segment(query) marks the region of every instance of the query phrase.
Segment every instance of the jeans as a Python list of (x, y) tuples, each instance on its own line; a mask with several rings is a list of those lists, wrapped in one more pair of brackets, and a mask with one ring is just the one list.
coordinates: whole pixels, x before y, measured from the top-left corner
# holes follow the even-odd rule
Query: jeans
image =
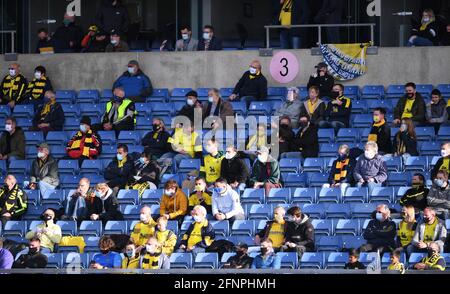
[(188, 154), (184, 154), (172, 152), (170, 152), (162, 155), (160, 159), (159, 158), (158, 163), (162, 163), (166, 164), (169, 163), (168, 160), (171, 159), (172, 170), (174, 174), (177, 172), (177, 168), (182, 159), (192, 159), (192, 157)]
[(43, 181), (39, 181), (39, 183), (38, 183), (41, 196), (45, 196), (44, 195), (47, 190), (55, 190), (56, 188), (56, 186), (54, 186)]
[(280, 44), (282, 49), (299, 49), (301, 45), (301, 41), (300, 37), (296, 36), (293, 36), (291, 30), (289, 29), (282, 29), (280, 33)]
[(416, 46), (432, 46), (434, 45), (433, 42), (428, 39), (421, 37), (417, 37), (411, 40), (411, 37), (410, 39), (407, 43), (408, 48), (409, 47)]
[(346, 126), (345, 124), (339, 121), (330, 121), (332, 122), (326, 121), (321, 121), (319, 124), (319, 128), (333, 128), (336, 136), (340, 128), (345, 128)]
[(358, 188), (360, 188), (364, 186), (367, 186), (368, 188), (368, 192), (370, 196), (372, 192), (375, 187), (381, 187), (382, 185), (383, 184), (374, 182), (366, 183), (367, 182), (362, 183), (358, 182), (357, 185)]

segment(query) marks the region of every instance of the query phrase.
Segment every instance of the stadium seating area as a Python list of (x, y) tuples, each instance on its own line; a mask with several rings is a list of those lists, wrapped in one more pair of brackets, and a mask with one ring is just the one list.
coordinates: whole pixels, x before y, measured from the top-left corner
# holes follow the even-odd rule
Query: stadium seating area
[[(332, 129), (319, 129), (320, 152), (318, 158), (309, 158), (303, 162), (296, 158), (286, 158), (279, 161), (284, 187), (273, 190), (266, 196), (263, 189), (245, 189), (240, 196), (248, 219), (231, 223), (212, 221), (217, 238), (254, 245), (254, 233), (263, 228), (266, 221), (272, 218), (273, 208), (279, 204), (286, 207), (297, 205), (312, 218), (316, 233), (316, 252), (305, 253), (299, 263), (296, 253), (280, 253), (283, 268), (342, 268), (349, 255), (342, 250), (361, 246), (365, 241), (361, 235), (367, 225), (370, 215), (378, 203), (385, 203), (399, 211), (397, 201), (410, 186), (411, 173), (422, 171), (430, 184), (429, 173), (439, 157), (441, 143), (450, 139), (450, 127), (441, 127), (436, 136), (433, 127), (417, 127), (420, 156), (412, 157), (405, 161), (400, 157), (394, 157), (386, 161), (389, 172), (387, 186), (374, 189), (370, 195), (367, 188), (350, 187), (343, 193), (337, 188), (320, 188), (327, 180), (331, 164), (335, 158), (339, 144), (346, 143), (353, 147), (363, 147), (370, 129), (373, 107), (384, 106), (388, 111), (388, 122), (393, 120), (392, 110), (398, 99), (405, 92), (402, 85), (389, 85), (386, 89), (381, 85), (367, 85), (361, 89), (356, 86), (346, 86), (345, 95), (351, 98), (353, 103), (351, 129), (340, 129), (336, 137)], [(93, 184), (104, 181), (103, 170), (115, 155), (117, 143), (127, 143), (131, 153), (144, 151), (139, 142), (146, 132), (150, 130), (152, 117), (162, 117), (168, 127), (173, 116), (185, 103), (185, 93), (191, 89), (179, 88), (171, 91), (167, 89), (155, 89), (153, 95), (147, 98), (147, 103), (137, 103), (137, 130), (122, 132), (116, 137), (114, 132), (99, 132), (103, 142), (103, 150), (99, 160), (85, 160), (80, 167), (77, 161), (64, 159), (66, 142), (79, 127), (79, 120), (82, 115), (89, 115), (94, 123), (99, 122), (105, 104), (112, 96), (111, 90), (61, 90), (56, 92), (57, 101), (63, 105), (66, 119), (63, 131), (49, 132), (45, 138), (42, 132), (25, 131), (27, 160), (0, 161), (0, 178), (2, 182), (7, 173), (14, 174), (20, 183), (29, 179), (31, 163), (36, 153), (35, 143), (46, 141), (51, 147), (51, 154), (59, 160), (59, 171), (61, 182), (59, 189), (40, 196), (38, 191), (27, 190), (29, 208), (22, 221), (10, 221), (0, 228), (0, 232), (3, 237), (24, 241), (25, 233), (38, 224), (37, 218), (47, 207), (59, 208), (62, 202), (78, 184), (80, 177), (88, 176)], [(103, 234), (130, 233), (139, 218), (139, 210), (142, 205), (149, 205), (154, 214), (159, 214), (159, 201), (163, 192), (161, 188), (168, 179), (175, 179), (180, 185), (189, 170), (198, 168), (198, 162), (185, 160), (180, 163), (179, 174), (165, 174), (158, 190), (145, 192), (141, 199), (135, 190), (121, 190), (117, 197), (126, 221), (110, 221), (104, 227), (99, 221), (85, 221), (78, 228), (74, 221), (58, 221), (64, 235), (83, 236), (86, 246), (83, 253), (71, 252), (74, 248), (59, 247), (56, 253), (48, 254), (49, 260), (48, 267), (62, 268), (78, 257), (83, 266), (87, 268), (92, 254), (98, 253), (98, 240)], [(271, 87), (267, 101), (251, 103), (248, 108), (244, 102), (232, 102), (237, 115), (271, 115), (286, 96), (286, 88)], [(226, 253), (220, 261), (216, 253), (198, 254), (195, 258), (190, 254), (174, 253), (170, 258), (172, 268), (220, 268), (233, 253)], [(12, 114), (18, 121), (18, 125), (24, 128), (31, 126), (34, 110), (28, 105), (17, 105)], [(169, 222), (169, 228), (181, 237), (191, 221), (191, 217), (187, 217), (180, 226), (175, 222)], [(433, 86), (429, 85), (417, 85), (418, 90), (428, 101)], [(405, 266), (414, 264), (421, 258), (421, 254), (412, 254), (408, 261), (404, 255)], [(0, 106), (0, 126), (10, 113), (8, 107)], [(450, 85), (437, 85), (445, 98), (450, 98)], [(233, 135), (236, 141), (245, 140), (248, 131)], [(201, 101), (207, 100), (206, 90), (197, 89)], [(369, 256), (361, 255), (360, 261), (366, 264), (370, 262)], [(222, 95), (228, 96), (232, 88), (221, 88)], [(302, 100), (307, 96), (306, 87), (300, 87)], [(389, 262), (389, 257), (385, 255), (381, 261), (384, 268)], [(450, 262), (450, 254), (445, 254), (446, 261)], [(450, 230), (450, 221), (445, 224)], [(392, 136), (397, 132), (393, 128)]]

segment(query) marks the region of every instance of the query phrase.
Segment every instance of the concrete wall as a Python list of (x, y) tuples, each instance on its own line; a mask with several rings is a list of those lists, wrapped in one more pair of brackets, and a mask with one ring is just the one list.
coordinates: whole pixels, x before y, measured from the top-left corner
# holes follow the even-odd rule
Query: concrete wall
[[(233, 87), (252, 59), (259, 58), (263, 65), (263, 72), (269, 80), (269, 86), (283, 86), (273, 80), (268, 72), (270, 57), (259, 57), (257, 51), (224, 51), (222, 52), (165, 52), (100, 54), (96, 53), (90, 54), (20, 55), (18, 60), (26, 77), (31, 78), (35, 66), (41, 64), (45, 66), (56, 89), (97, 89), (110, 88), (113, 82), (126, 68), (128, 60), (137, 59), (145, 73), (151, 78), (154, 87), (160, 88), (189, 87)], [(374, 84), (402, 84), (409, 81), (420, 83), (430, 83), (435, 85), (441, 83), (450, 83), (450, 47), (424, 47), (422, 48), (379, 48), (379, 55), (368, 55), (368, 73), (358, 79), (346, 83), (359, 85)], [(321, 60), (321, 56), (311, 56), (309, 50), (293, 50), (299, 60), (300, 70), (296, 80), (284, 86), (305, 85), (316, 64)], [(0, 56), (0, 75), (6, 74), (9, 62), (5, 62), (3, 56)]]

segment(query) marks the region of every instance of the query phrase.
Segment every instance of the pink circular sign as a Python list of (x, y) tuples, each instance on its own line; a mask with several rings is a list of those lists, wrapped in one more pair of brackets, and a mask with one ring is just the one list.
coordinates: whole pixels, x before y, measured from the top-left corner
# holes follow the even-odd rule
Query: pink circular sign
[(297, 59), (295, 55), (290, 52), (286, 51), (280, 51), (274, 55), (270, 63), (270, 72), (273, 79), (280, 83), (284, 84), (293, 81), (296, 77), (299, 71), (299, 64)]

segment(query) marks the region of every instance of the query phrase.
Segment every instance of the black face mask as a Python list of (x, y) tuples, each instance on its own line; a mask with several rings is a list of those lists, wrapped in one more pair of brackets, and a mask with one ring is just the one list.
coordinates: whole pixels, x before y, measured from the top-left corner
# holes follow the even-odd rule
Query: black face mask
[(304, 128), (308, 126), (308, 122), (300, 122), (299, 125), (301, 128)]
[(48, 221), (52, 219), (52, 216), (48, 214), (43, 214), (40, 216), (41, 220), (46, 221)]
[(290, 125), (286, 124), (280, 124), (280, 128), (285, 129), (286, 129), (286, 130), (290, 128)]
[(246, 254), (245, 253), (243, 250), (236, 250), (236, 255), (240, 257), (241, 257)]
[(431, 256), (436, 253), (434, 249), (430, 248), (427, 250), (428, 256)]
[(429, 223), (430, 222), (430, 218), (426, 217), (423, 218), (423, 219), (425, 223)]
[(100, 250), (101, 253), (105, 255), (109, 253), (111, 251), (107, 249), (108, 250)]
[(264, 247), (260, 247), (262, 248), (260, 250), (262, 255), (266, 255), (268, 252), (269, 251), (268, 248)]
[(156, 124), (154, 124), (152, 125), (153, 131), (157, 132), (160, 128), (160, 125)]
[(332, 99), (335, 99), (339, 97), (339, 92), (335, 91), (332, 91), (330, 96), (331, 96)]
[(414, 93), (408, 93), (407, 96), (409, 98), (413, 98), (414, 97)]
[(37, 253), (37, 248), (35, 247), (33, 248), (29, 247), (29, 252), (28, 250), (29, 254), (33, 254)]

